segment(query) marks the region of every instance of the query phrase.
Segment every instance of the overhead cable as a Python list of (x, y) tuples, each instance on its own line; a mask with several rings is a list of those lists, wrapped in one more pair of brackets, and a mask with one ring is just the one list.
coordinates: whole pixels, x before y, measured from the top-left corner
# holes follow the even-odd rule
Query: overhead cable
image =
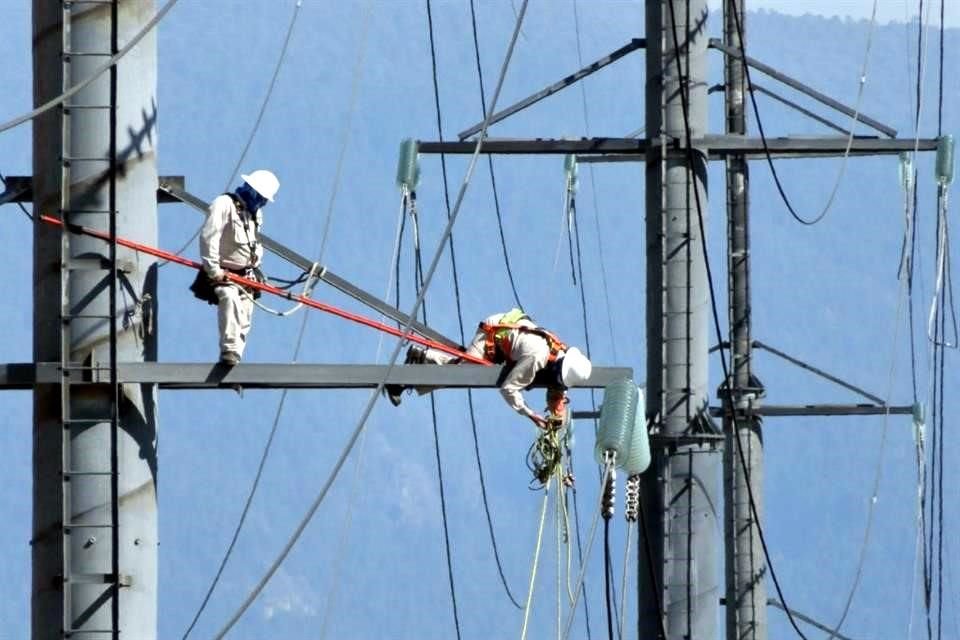
[(141, 30), (134, 35), (128, 43), (102, 65), (94, 70), (87, 78), (73, 86), (63, 93), (29, 112), (6, 122), (0, 123), (0, 133), (4, 132), (31, 120), (62, 103), (89, 85), (105, 72), (114, 66), (152, 30), (174, 6), (178, 0), (169, 0), (166, 4), (151, 18)]
[[(473, 402), (472, 390), (467, 389), (467, 397), (475, 455), (478, 471), (482, 501), (486, 518), (488, 531), (500, 580), (509, 599), (515, 608), (523, 609), (511, 591), (506, 578), (499, 552), (489, 503), (480, 451), (475, 409)], [(443, 140), (442, 114), (440, 104), (438, 70), (432, 16), (428, 10), (428, 19), (433, 87), (438, 139)], [(454, 292), (461, 345), (466, 343), (458, 270), (453, 236), (451, 233), (449, 243)], [(489, 164), (503, 251), (506, 266), (516, 302), (521, 307), (512, 274), (503, 234), (492, 164)], [(443, 190), (447, 219), (451, 216), (448, 180), (445, 158), (445, 154), (440, 154)], [(485, 105), (482, 70), (479, 66), (479, 55), (476, 25), (474, 21), (474, 38), (480, 82), (481, 102)], [(471, 15), (475, 15), (473, 4), (471, 0)]]
[[(228, 633), (262, 591), (292, 550), (324, 499), (365, 426), (367, 420), (395, 364), (401, 349), (412, 332), (411, 323), (416, 316), (431, 282), (460, 210), (465, 194), (473, 175), (489, 122), (489, 116), (484, 122), (452, 211), (424, 279), (424, 285), (404, 323), (403, 336), (397, 343), (390, 357), (388, 367), (383, 378), (372, 392), (358, 422), (347, 441), (330, 474), (280, 553), (248, 596), (215, 637), (220, 640)], [(491, 114), (498, 100), (522, 22), (529, 0), (523, 0), (521, 11), (505, 56), (491, 104)]]
[[(587, 548), (584, 560), (581, 564), (580, 572), (576, 584), (573, 601), (564, 629), (562, 636), (562, 640), (567, 640), (570, 634), (578, 600), (582, 591), (587, 565), (592, 548), (597, 525), (601, 515), (601, 510), (598, 505), (588, 536)], [(601, 487), (607, 486), (608, 478), (613, 471), (614, 465), (610, 463), (604, 466), (604, 472), (601, 481)]]
[[(270, 432), (262, 452), (256, 473), (236, 527), (216, 573), (191, 623), (183, 635), (183, 640), (186, 640), (197, 623), (216, 587), (230, 558), (244, 524), (253, 499), (258, 489), (262, 474), (278, 428), (289, 389), (284, 389), (281, 394)], [(256, 123), (244, 152), (245, 153), (253, 138), (274, 88), (275, 82), (284, 59), (294, 26), (302, 4), (302, 0), (297, 0), (281, 53)], [(354, 85), (358, 84), (357, 78), (362, 68), (363, 57), (362, 53), (366, 46), (366, 36), (370, 13), (368, 1), (364, 25), (359, 47), (361, 52), (355, 66)], [(309, 314), (304, 314), (295, 344), (291, 362), (296, 364), (305, 336)], [(325, 243), (321, 241), (319, 255), (307, 279), (303, 296), (308, 297), (312, 288), (314, 270), (322, 263)], [(352, 99), (344, 129), (349, 132), (355, 103)], [(332, 216), (336, 189), (332, 189), (327, 215), (328, 219)], [(339, 181), (340, 171), (343, 155), (341, 151), (335, 181)], [(349, 138), (345, 135), (341, 146), (346, 146)]]
[[(496, 216), (504, 261), (515, 302), (518, 308), (523, 308), (520, 299), (512, 270), (506, 243), (492, 155), (488, 154), (487, 159)], [(486, 102), (484, 84), (479, 47), (477, 21), (474, 0), (470, 0), (470, 7), (473, 39), (476, 65), (479, 84), (479, 91), (482, 111), (486, 116)], [(435, 56), (432, 40), (431, 38), (431, 54)], [(442, 129), (439, 133), (439, 141), (443, 141)], [(513, 0), (511, 0), (511, 6), (513, 6)]]
[[(679, 92), (682, 110), (687, 161), (687, 176), (693, 171), (694, 162), (689, 112), (687, 75), (683, 73), (681, 52), (674, 3), (668, 2), (674, 51), (678, 53), (676, 60), (681, 90)], [(753, 493), (750, 474), (740, 440), (736, 414), (734, 412), (733, 417), (740, 463), (745, 475), (750, 507), (770, 574), (781, 601), (787, 604), (775, 571), (760, 521), (759, 513)], [(718, 343), (723, 345), (723, 340), (706, 239), (703, 205), (700, 198), (700, 189), (693, 188), (694, 196), (707, 280), (709, 288), (712, 316)], [(719, 351), (723, 373), (724, 393), (730, 398), (730, 378), (725, 351), (722, 347)], [(743, 34), (740, 26), (736, 0), (731, 0), (733, 14), (736, 18), (740, 43), (743, 47)], [(794, 630), (803, 640), (807, 640), (792, 615), (787, 606), (788, 618)]]
[[(325, 602), (318, 640), (324, 640), (327, 636), (327, 630), (338, 589), (343, 583), (340, 577), (347, 558), (347, 545), (350, 539), (353, 510), (358, 501), (356, 497), (361, 483), (361, 473), (365, 456), (365, 449), (367, 434), (365, 430), (361, 435), (354, 472), (354, 483), (352, 487), (338, 541), (337, 548), (333, 556), (335, 560), (331, 575), (329, 591)], [(405, 211), (402, 206), (397, 222), (392, 255), (388, 265), (388, 273), (383, 300), (389, 299), (394, 277), (392, 265), (399, 255), (402, 237), (401, 232)], [(385, 335), (380, 334), (378, 340), (375, 361), (379, 363)]]
[[(241, 153), (226, 182), (224, 191), (229, 191), (258, 131), (267, 107), (271, 99), (281, 69), (285, 60), (290, 41), (302, 6), (302, 0), (296, 0), (293, 13), (282, 45), (281, 50), (265, 95), (261, 103), (256, 119)], [(174, 254), (180, 255), (194, 242), (203, 226), (200, 226), (194, 233)], [(166, 266), (167, 262), (161, 262), (158, 267)]]
[[(436, 399), (435, 394), (430, 394), (431, 418), (434, 442), (435, 463), (437, 471), (443, 536), (449, 589), (456, 634), (458, 640), (462, 637), (459, 616), (455, 585), (453, 563), (447, 514), (446, 493), (440, 449)], [(422, 259), (418, 220), (413, 216), (413, 232), (415, 267), (415, 274), (414, 279), (415, 289), (418, 294), (423, 290), (423, 282)], [(421, 319), (424, 325), (428, 325), (427, 309), (425, 299), (421, 307)], [(430, 0), (426, 0), (427, 11), (432, 27), (432, 16)], [(415, 216), (415, 209), (411, 209), (411, 215)], [(399, 308), (399, 288), (397, 305)]]
[(768, 145), (755, 95), (754, 87), (751, 80), (749, 66), (746, 62), (746, 56), (743, 33), (736, 0), (730, 0), (737, 30), (743, 70), (766, 159), (776, 186), (782, 200), (794, 219), (802, 224), (811, 226), (821, 221), (830, 209), (844, 177), (849, 156), (855, 134), (856, 125), (859, 121), (860, 110), (866, 79), (866, 72), (876, 19), (878, 0), (874, 0), (864, 56), (860, 75), (855, 109), (851, 121), (846, 148), (842, 157), (842, 164), (827, 201), (820, 213), (810, 219), (805, 219), (798, 214), (789, 200), (775, 167)]
[[(607, 319), (607, 323), (613, 359), (615, 364), (619, 362), (614, 329), (614, 323), (607, 283), (607, 277), (600, 220), (597, 192), (595, 167), (591, 162), (588, 168), (590, 179), (591, 197), (598, 250), (598, 257), (600, 268), (601, 282)], [(572, 0), (578, 66), (583, 69), (583, 60), (579, 18), (577, 7), (577, 0)], [(585, 136), (589, 138), (591, 130), (585, 79), (579, 81), (585, 130)], [(640, 135), (645, 129), (641, 129), (635, 135)], [(626, 137), (633, 137), (632, 133)], [(581, 283), (583, 281), (581, 272)]]

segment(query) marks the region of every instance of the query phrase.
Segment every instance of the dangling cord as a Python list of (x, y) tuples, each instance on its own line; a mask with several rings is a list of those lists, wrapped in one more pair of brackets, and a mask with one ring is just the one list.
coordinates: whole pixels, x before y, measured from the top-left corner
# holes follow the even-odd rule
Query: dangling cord
[[(949, 242), (947, 218), (947, 196), (948, 192), (945, 186), (941, 185), (938, 188), (937, 249), (936, 266), (936, 283), (928, 318), (927, 337), (936, 346), (952, 348), (957, 348), (957, 325), (951, 290), (951, 313), (953, 321), (953, 342), (947, 341), (944, 335), (940, 336), (941, 342), (936, 340), (934, 327), (938, 313), (947, 314), (945, 287), (950, 278), (949, 267)], [(938, 301), (940, 299), (942, 308), (938, 308)]]
[(544, 525), (548, 502), (550, 482), (552, 478), (548, 478), (547, 482), (544, 487), (544, 493), (537, 536), (533, 562), (524, 612), (523, 623), (521, 633), (521, 640), (525, 640), (526, 637), (533, 593), (541, 548)]
[(562, 465), (557, 465), (553, 475), (556, 481), (557, 488), (555, 502), (556, 524), (555, 522), (556, 534), (556, 557), (557, 561), (556, 570), (556, 626), (557, 640), (561, 640), (560, 636), (562, 627), (562, 564), (563, 526), (563, 477)]
[(622, 638), (623, 628), (626, 617), (626, 592), (632, 533), (638, 517), (640, 482), (640, 474), (633, 474), (627, 478), (624, 491), (624, 514), (627, 524), (627, 528), (621, 586), (621, 600), (618, 630), (618, 636)]
[(613, 640), (613, 609), (611, 597), (612, 582), (611, 577), (610, 528), (610, 522), (615, 511), (616, 470), (612, 469), (607, 475), (607, 481), (604, 486), (602, 509), (602, 514), (604, 521), (604, 562), (605, 596), (607, 619), (608, 639)]
[(574, 262), (572, 239), (572, 234), (573, 218), (575, 214), (576, 177), (568, 174), (566, 178), (563, 199), (560, 232), (560, 236), (558, 238), (553, 266), (553, 273), (557, 270), (560, 256), (563, 236), (566, 230), (571, 265), (571, 273), (574, 286), (577, 282), (576, 273)]
[[(318, 262), (314, 262), (307, 274), (301, 297), (306, 298), (310, 297), (313, 289), (326, 272), (326, 268), (321, 266)], [(280, 317), (284, 317), (294, 313), (303, 307), (303, 302), (299, 302), (288, 310), (284, 311), (279, 311), (266, 306), (255, 299), (254, 304), (259, 308), (267, 312)]]
[[(587, 549), (577, 582), (570, 614), (568, 617), (563, 637), (566, 640), (569, 636), (571, 630), (577, 602), (581, 593), (586, 570), (593, 543), (597, 525), (601, 514), (601, 509), (597, 509), (596, 513), (593, 520), (588, 538)], [(606, 486), (608, 475), (613, 472), (615, 457), (615, 452), (606, 452), (604, 455), (604, 473), (601, 482), (601, 486)]]
[(557, 638), (561, 640), (562, 620), (562, 546), (566, 547), (566, 586), (567, 596), (572, 604), (573, 599), (570, 582), (570, 571), (572, 560), (572, 550), (570, 545), (569, 524), (569, 515), (567, 509), (566, 488), (572, 485), (572, 475), (565, 473), (565, 463), (569, 464), (568, 453), (569, 431), (564, 428), (562, 436), (558, 435), (560, 449), (564, 453), (561, 459), (561, 463), (555, 466), (554, 474), (557, 484), (556, 506), (557, 512)]

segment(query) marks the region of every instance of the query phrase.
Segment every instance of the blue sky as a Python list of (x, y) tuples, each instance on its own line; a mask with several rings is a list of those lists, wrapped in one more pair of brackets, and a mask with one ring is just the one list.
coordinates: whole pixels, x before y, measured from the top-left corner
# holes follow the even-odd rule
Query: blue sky
[[(323, 263), (370, 292), (389, 292), (400, 202), (394, 179), (399, 140), (437, 138), (426, 17), (421, 1), (325, 2), (305, 0), (276, 88), (241, 170), (270, 167), (282, 181), (276, 203), (267, 208), (265, 232), (307, 256), (318, 256), (323, 228), (330, 228)], [(379, 401), (361, 441), (295, 550), (230, 637), (331, 637), (450, 638), (454, 633), (440, 516), (440, 498), (429, 400), (408, 395), (399, 410)], [(791, 606), (828, 624), (838, 620), (854, 578), (875, 480), (880, 483), (864, 572), (845, 630), (851, 638), (925, 637), (920, 597), (909, 600), (915, 573), (916, 467), (910, 421), (900, 418), (769, 419), (766, 424), (765, 528), (777, 572)], [(910, 402), (910, 360), (896, 274), (904, 223), (895, 158), (850, 160), (834, 207), (820, 225), (800, 228), (787, 214), (762, 163), (752, 165), (755, 337), (899, 404)], [(581, 169), (579, 206), (584, 278), (573, 285), (561, 219), (564, 162), (558, 156), (495, 160), (504, 231), (518, 290), (527, 312), (574, 344), (585, 344), (579, 286), (585, 287), (592, 358), (597, 365), (631, 366), (641, 382), (644, 368), (643, 168), (624, 164)], [(185, 175), (189, 191), (209, 199), (226, 189), (256, 117), (294, 9), (293, 0), (180, 2), (159, 27), (159, 173)], [(230, 537), (279, 404), (280, 391), (162, 392), (160, 398), (160, 638), (179, 637), (192, 617)], [(193, 637), (210, 637), (226, 621), (272, 561), (323, 484), (367, 401), (368, 391), (289, 393), (271, 457), (236, 552)], [(470, 420), (464, 393), (436, 393), (439, 439), (460, 623), (464, 637), (519, 635), (521, 619), (500, 586), (483, 512)], [(524, 463), (533, 427), (507, 409), (494, 391), (474, 393), (480, 453), (505, 576), (518, 599), (526, 592), (540, 503)], [(765, 12), (749, 17), (748, 52), (851, 105), (855, 100), (867, 25), (808, 16), (789, 18)], [(28, 636), (31, 430), (30, 393), (1, 393), (0, 513), (8, 524), (8, 553), (0, 568), (0, 616), (11, 639)], [(622, 135), (643, 126), (643, 54), (638, 52), (587, 80), (588, 126), (579, 88), (572, 88), (494, 127), (492, 136)], [(483, 161), (470, 186), (454, 234), (465, 326), (513, 302), (496, 228), (489, 174)], [(501, 105), (517, 100), (578, 68), (576, 31), (571, 3), (533, 1), (505, 83)], [(911, 135), (915, 28), (896, 23), (906, 5), (880, 0), (885, 12), (868, 66), (863, 111)], [(468, 3), (433, 3), (445, 138), (481, 119)], [(160, 270), (160, 360), (167, 362), (210, 362), (217, 356), (213, 310), (189, 296), (190, 271), (169, 265)], [(6, 206), (9, 275), (1, 281), (1, 363), (31, 360), (30, 222), (15, 207)], [(342, 363), (383, 361), (395, 342), (331, 316), (309, 311), (299, 362)], [(581, 2), (577, 4), (583, 60), (594, 60), (644, 32), (642, 2)], [(0, 120), (31, 108), (29, 8), (8, 9), (0, 49), (8, 63)], [(856, 397), (760, 353), (756, 365), (772, 403), (854, 402)], [(821, 208), (840, 168), (837, 161), (779, 163), (791, 201), (807, 216)], [(304, 316), (276, 318), (257, 311), (246, 359), (256, 362), (290, 362)], [(514, 22), (510, 2), (478, 2), (480, 49), (488, 99)], [(424, 157), (418, 193), (424, 254), (431, 257), (446, 219), (439, 159)], [(922, 239), (917, 316), (924, 319), (932, 285), (933, 190), (930, 158), (918, 160)], [(585, 538), (598, 492), (590, 424), (578, 426), (575, 453), (581, 533)], [(711, 166), (709, 245), (720, 305), (726, 305), (722, 167)], [(532, 617), (541, 635), (553, 633), (557, 555), (551, 532), (547, 534)], [(452, 270), (446, 254), (427, 298), (429, 324), (457, 338)], [(160, 206), (160, 246), (177, 250), (195, 233), (201, 218), (187, 206)], [(30, 128), (25, 126), (0, 135), (4, 175), (30, 174)], [(760, 101), (769, 135), (823, 133), (822, 129), (770, 101)], [(587, 578), (592, 634), (604, 634), (601, 546), (594, 546)], [(407, 225), (401, 256), (401, 307), (408, 310), (414, 300), (412, 242)], [(936, 73), (927, 71), (920, 134), (935, 135)], [(948, 537), (944, 597), (955, 602), (957, 552)], [(954, 82), (945, 102), (945, 130), (957, 132), (959, 96)], [(449, 184), (455, 194), (467, 167), (465, 158), (448, 158)], [(625, 529), (619, 510), (612, 536), (618, 579)], [(357, 303), (321, 286), (315, 297), (363, 313)], [(784, 617), (771, 609), (771, 637), (790, 637)], [(960, 638), (955, 612), (946, 608), (944, 634)], [(289, 277), (293, 268), (268, 257), (267, 272)], [(721, 128), (721, 101), (713, 94), (710, 129)], [(869, 17), (869, 2), (845, 3), (854, 18)], [(925, 350), (920, 339), (921, 392), (927, 390)], [(720, 363), (711, 360), (711, 389), (720, 384)], [(590, 394), (575, 392), (575, 409), (589, 408)], [(339, 182), (336, 166), (345, 135), (347, 143)], [(711, 78), (720, 81), (719, 58), (712, 57)], [(954, 61), (960, 35), (948, 32)], [(956, 399), (947, 398), (947, 416), (956, 416)], [(948, 388), (957, 388), (956, 371), (948, 368)], [(585, 637), (581, 613), (572, 636)], [(957, 515), (947, 510), (947, 532)], [(947, 460), (957, 452), (948, 438)]]

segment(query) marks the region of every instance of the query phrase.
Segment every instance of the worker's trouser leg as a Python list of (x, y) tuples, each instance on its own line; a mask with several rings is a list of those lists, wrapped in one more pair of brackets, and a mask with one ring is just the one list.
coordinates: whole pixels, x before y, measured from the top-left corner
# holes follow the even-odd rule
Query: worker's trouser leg
[[(439, 350), (428, 347), (425, 351), (423, 361), (426, 364), (444, 365), (453, 364), (459, 362), (460, 358)], [(436, 387), (414, 387), (418, 395), (423, 395), (436, 389)]]
[(221, 354), (229, 352), (242, 356), (245, 346), (246, 337), (250, 329), (253, 306), (253, 297), (242, 288), (233, 284), (219, 286), (215, 289), (218, 299), (218, 320)]
[(444, 365), (453, 363), (455, 361), (459, 360), (459, 358), (437, 349), (428, 348), (425, 350), (424, 359), (425, 363)]

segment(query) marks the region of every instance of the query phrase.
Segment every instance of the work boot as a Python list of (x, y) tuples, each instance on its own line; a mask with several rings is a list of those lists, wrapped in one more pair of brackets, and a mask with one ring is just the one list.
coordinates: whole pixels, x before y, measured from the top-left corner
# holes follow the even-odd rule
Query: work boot
[(399, 406), (402, 401), (402, 394), (404, 390), (402, 385), (389, 384), (384, 386), (384, 391), (390, 402), (395, 406)]
[(237, 353), (230, 351), (226, 351), (221, 353), (220, 358), (220, 363), (229, 366), (233, 366), (239, 363), (241, 358)]
[(417, 344), (411, 344), (407, 351), (404, 364), (424, 364), (426, 361), (426, 348)]

